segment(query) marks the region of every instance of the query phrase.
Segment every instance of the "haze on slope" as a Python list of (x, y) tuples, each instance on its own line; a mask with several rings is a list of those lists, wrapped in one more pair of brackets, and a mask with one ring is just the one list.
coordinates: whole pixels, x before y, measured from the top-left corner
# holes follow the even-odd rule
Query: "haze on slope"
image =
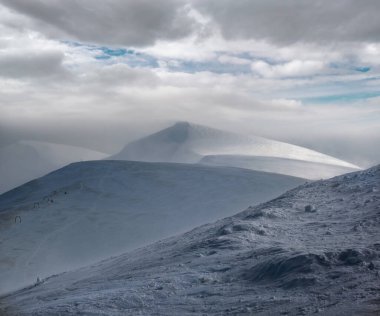
[(318, 313), (325, 315), (355, 315), (369, 313), (379, 308), (380, 253), (380, 165), (365, 171), (354, 173), (327, 180), (302, 185), (269, 202), (250, 208), (238, 214), (195, 229), (189, 232), (79, 270), (48, 278), (40, 284), (14, 293), (2, 299), (3, 312), (20, 315), (68, 314), (147, 315), (188, 315), (192, 314), (223, 315), (251, 314), (256, 315), (308, 315)]
[[(340, 174), (361, 169), (352, 164), (306, 148), (259, 137), (249, 137), (186, 122), (180, 122), (168, 128), (151, 135), (128, 144), (121, 152), (111, 157), (111, 159), (159, 162), (171, 162), (200, 163), (211, 165), (221, 165), (241, 167), (246, 167), (250, 169), (279, 173), (296, 176), (307, 177), (311, 179), (319, 179), (323, 177), (330, 177)], [(251, 163), (242, 162), (242, 156), (246, 162), (248, 158)], [(305, 176), (303, 170), (307, 170)]]
[(102, 159), (106, 157), (106, 154), (88, 149), (72, 146), (44, 142), (30, 141), (20, 141), (0, 148), (0, 194), (16, 187), (28, 181), (32, 180), (56, 169), (64, 166), (70, 163), (78, 161)]
[[(87, 264), (106, 257), (130, 250), (157, 240), (232, 214), (238, 210), (251, 204), (265, 201), (305, 181), (298, 178), (234, 168), (223, 168), (181, 164), (114, 161), (92, 161), (72, 164), (39, 179), (33, 181), (0, 196), (0, 249), (0, 292), (33, 283), (39, 277), (45, 277), (51, 274)], [(21, 216), (21, 224), (16, 216)]]

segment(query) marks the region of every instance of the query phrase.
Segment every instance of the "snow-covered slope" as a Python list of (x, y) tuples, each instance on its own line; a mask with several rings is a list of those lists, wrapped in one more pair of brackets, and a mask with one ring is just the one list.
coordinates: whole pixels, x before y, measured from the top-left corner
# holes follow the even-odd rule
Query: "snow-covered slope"
[(285, 158), (273, 157), (251, 156), (225, 155), (215, 155), (213, 156), (206, 156), (200, 160), (200, 164), (212, 166), (232, 166), (249, 169), (270, 172), (312, 179), (326, 179), (341, 174), (350, 172), (354, 169), (343, 166), (321, 163)]
[(234, 168), (222, 168), (180, 164), (115, 161), (94, 161), (73, 164), (19, 187), (0, 196), (0, 292), (31, 283), (38, 277), (43, 277), (75, 267), (81, 266), (102, 258), (126, 251), (188, 229), (232, 214), (243, 207), (265, 201), (303, 182), (302, 179), (285, 176)]
[(342, 176), (333, 179), (306, 184), (290, 191), (278, 198), (212, 224), (208, 224), (189, 232), (79, 270), (48, 278), (39, 284), (2, 298), (1, 303), (4, 313), (21, 315), (79, 314), (88, 315), (315, 315), (377, 315), (380, 309), (380, 166), (365, 171)]
[(44, 142), (30, 141), (21, 141), (16, 143), (0, 148), (0, 194), (18, 186), (26, 182), (50, 172), (67, 164), (78, 161), (103, 159), (107, 156), (106, 154), (88, 149), (72, 146)]
[[(186, 122), (180, 122), (168, 128), (129, 144), (119, 153), (111, 157), (111, 159), (124, 160), (132, 160), (158, 162), (180, 162), (191, 163), (204, 162), (204, 158), (211, 155), (215, 159), (207, 159), (207, 164), (225, 165), (232, 166), (241, 166), (241, 161), (237, 157), (244, 156), (254, 158), (258, 157), (262, 161), (269, 160), (264, 171), (277, 172), (297, 176), (304, 166), (307, 161), (310, 167), (307, 174), (310, 179), (319, 179), (325, 176), (332, 176), (361, 169), (354, 165), (327, 155), (302, 147), (258, 137), (249, 137)], [(244, 166), (254, 170), (262, 170), (261, 163), (253, 158), (250, 163)], [(276, 159), (276, 164), (271, 163), (271, 159)], [(225, 158), (218, 159), (219, 155)], [(300, 164), (298, 169), (297, 162)], [(228, 155), (229, 159), (225, 159)]]

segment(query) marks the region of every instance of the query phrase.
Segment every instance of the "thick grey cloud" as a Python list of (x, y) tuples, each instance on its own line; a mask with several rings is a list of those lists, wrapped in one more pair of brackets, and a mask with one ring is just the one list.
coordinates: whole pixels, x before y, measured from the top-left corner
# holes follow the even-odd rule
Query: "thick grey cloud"
[(248, 39), (264, 39), (283, 44), (288, 44), (300, 41), (314, 42), (343, 41), (365, 41), (376, 42), (380, 40), (380, 20), (378, 14), (380, 10), (380, 0), (336, 0), (332, 1), (320, 0), (240, 0), (233, 1), (229, 0), (196, 0), (196, 6), (202, 13), (210, 16), (220, 28), (224, 36), (229, 39), (243, 38)]
[[(254, 134), (308, 146), (364, 166), (377, 163), (380, 156), (379, 120), (380, 98), (367, 105), (365, 100), (349, 106), (301, 104), (302, 99), (355, 93), (364, 97), (377, 95), (380, 59), (379, 26), (376, 14), (380, 4), (378, 0), (295, 1), (287, 0), (111, 0), (0, 0), (0, 23), (0, 145), (9, 143), (17, 139), (35, 139), (82, 146), (113, 153), (119, 150), (129, 141), (167, 126), (177, 120), (186, 120), (243, 133)], [(142, 56), (146, 57), (142, 63), (129, 62), (130, 56), (99, 58), (100, 47), (109, 45), (126, 46), (146, 46), (135, 49), (134, 61)], [(209, 71), (206, 66), (216, 60), (223, 64), (246, 66), (250, 73), (221, 73)], [(224, 38), (217, 32), (209, 32), (206, 37), (196, 36), (183, 37), (203, 30), (221, 30)], [(100, 45), (71, 45), (60, 40), (77, 39), (81, 42), (93, 42)], [(356, 66), (368, 66), (368, 71), (355, 71)], [(171, 68), (162, 65), (166, 63), (178, 65)], [(330, 69), (335, 64), (346, 69)], [(272, 42), (256, 41), (264, 38)], [(331, 43), (322, 46), (323, 41)], [(198, 70), (197, 63), (203, 64)]]
[(87, 42), (96, 42), (114, 45), (143, 46), (152, 44), (159, 39), (167, 39), (174, 40), (189, 35), (195, 26), (195, 21), (188, 14), (185, 4), (182, 0), (104, 0), (100, 1), (86, 0), (32, 0), (0, 0), (1, 3), (16, 11), (26, 15), (36, 21), (35, 27), (43, 33), (55, 36), (65, 34), (74, 39)]
[(52, 76), (58, 73), (64, 73), (64, 68), (62, 67), (63, 55), (60, 51), (34, 52), (23, 51), (16, 54), (12, 53), (0, 54), (0, 77), (20, 78), (43, 77)]

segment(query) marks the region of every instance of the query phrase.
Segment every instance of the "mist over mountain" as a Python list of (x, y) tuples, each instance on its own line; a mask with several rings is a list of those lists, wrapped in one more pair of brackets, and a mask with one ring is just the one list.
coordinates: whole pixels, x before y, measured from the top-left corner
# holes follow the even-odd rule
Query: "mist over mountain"
[(0, 194), (50, 172), (73, 162), (88, 160), (95, 160), (105, 158), (106, 154), (88, 149), (79, 147), (44, 142), (36, 141), (20, 141), (0, 148)]
[(359, 170), (358, 166), (306, 148), (259, 137), (246, 136), (186, 122), (178, 122), (172, 126), (126, 145), (119, 153), (110, 157), (109, 159), (160, 162), (179, 162), (241, 167), (250, 169), (284, 174), (314, 179), (327, 178), (350, 171)]

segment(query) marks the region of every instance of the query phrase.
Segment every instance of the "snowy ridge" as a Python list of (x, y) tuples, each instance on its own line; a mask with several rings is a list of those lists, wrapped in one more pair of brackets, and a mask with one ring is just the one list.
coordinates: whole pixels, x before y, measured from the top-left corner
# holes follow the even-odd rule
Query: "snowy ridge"
[(181, 164), (116, 161), (93, 161), (72, 164), (8, 192), (0, 196), (0, 239), (5, 241), (0, 244), (0, 293), (33, 283), (37, 278), (79, 267), (113, 255), (121, 253), (195, 227), (201, 224), (229, 216), (252, 203), (263, 202), (304, 182), (303, 179), (236, 168), (222, 168)]
[(380, 309), (379, 299), (380, 283), (380, 165), (362, 172), (357, 172), (327, 180), (302, 185), (269, 202), (248, 209), (234, 216), (200, 227), (189, 232), (79, 270), (48, 278), (36, 286), (19, 291), (1, 299), (2, 310), (11, 315), (81, 314), (132, 315), (295, 315), (376, 315)]
[[(331, 176), (361, 169), (352, 164), (318, 152), (298, 146), (259, 137), (249, 137), (186, 122), (180, 122), (168, 128), (129, 144), (119, 153), (111, 157), (111, 159), (124, 160), (132, 160), (156, 162), (175, 162), (196, 163), (208, 156), (235, 156), (258, 157), (265, 159), (281, 158), (301, 163), (305, 162), (314, 163), (314, 173), (309, 173), (312, 179), (320, 179), (324, 173), (328, 164)], [(228, 161), (224, 160), (225, 165), (234, 166), (239, 166), (239, 161), (229, 159)], [(297, 168), (293, 168), (287, 169), (287, 163), (281, 169), (287, 171), (286, 174), (292, 175)], [(256, 168), (255, 163), (250, 163), (249, 168), (255, 170), (260, 170), (260, 167)], [(269, 163), (266, 171), (275, 172)], [(213, 164), (209, 159), (208, 164)], [(334, 166), (336, 169), (334, 173)]]

